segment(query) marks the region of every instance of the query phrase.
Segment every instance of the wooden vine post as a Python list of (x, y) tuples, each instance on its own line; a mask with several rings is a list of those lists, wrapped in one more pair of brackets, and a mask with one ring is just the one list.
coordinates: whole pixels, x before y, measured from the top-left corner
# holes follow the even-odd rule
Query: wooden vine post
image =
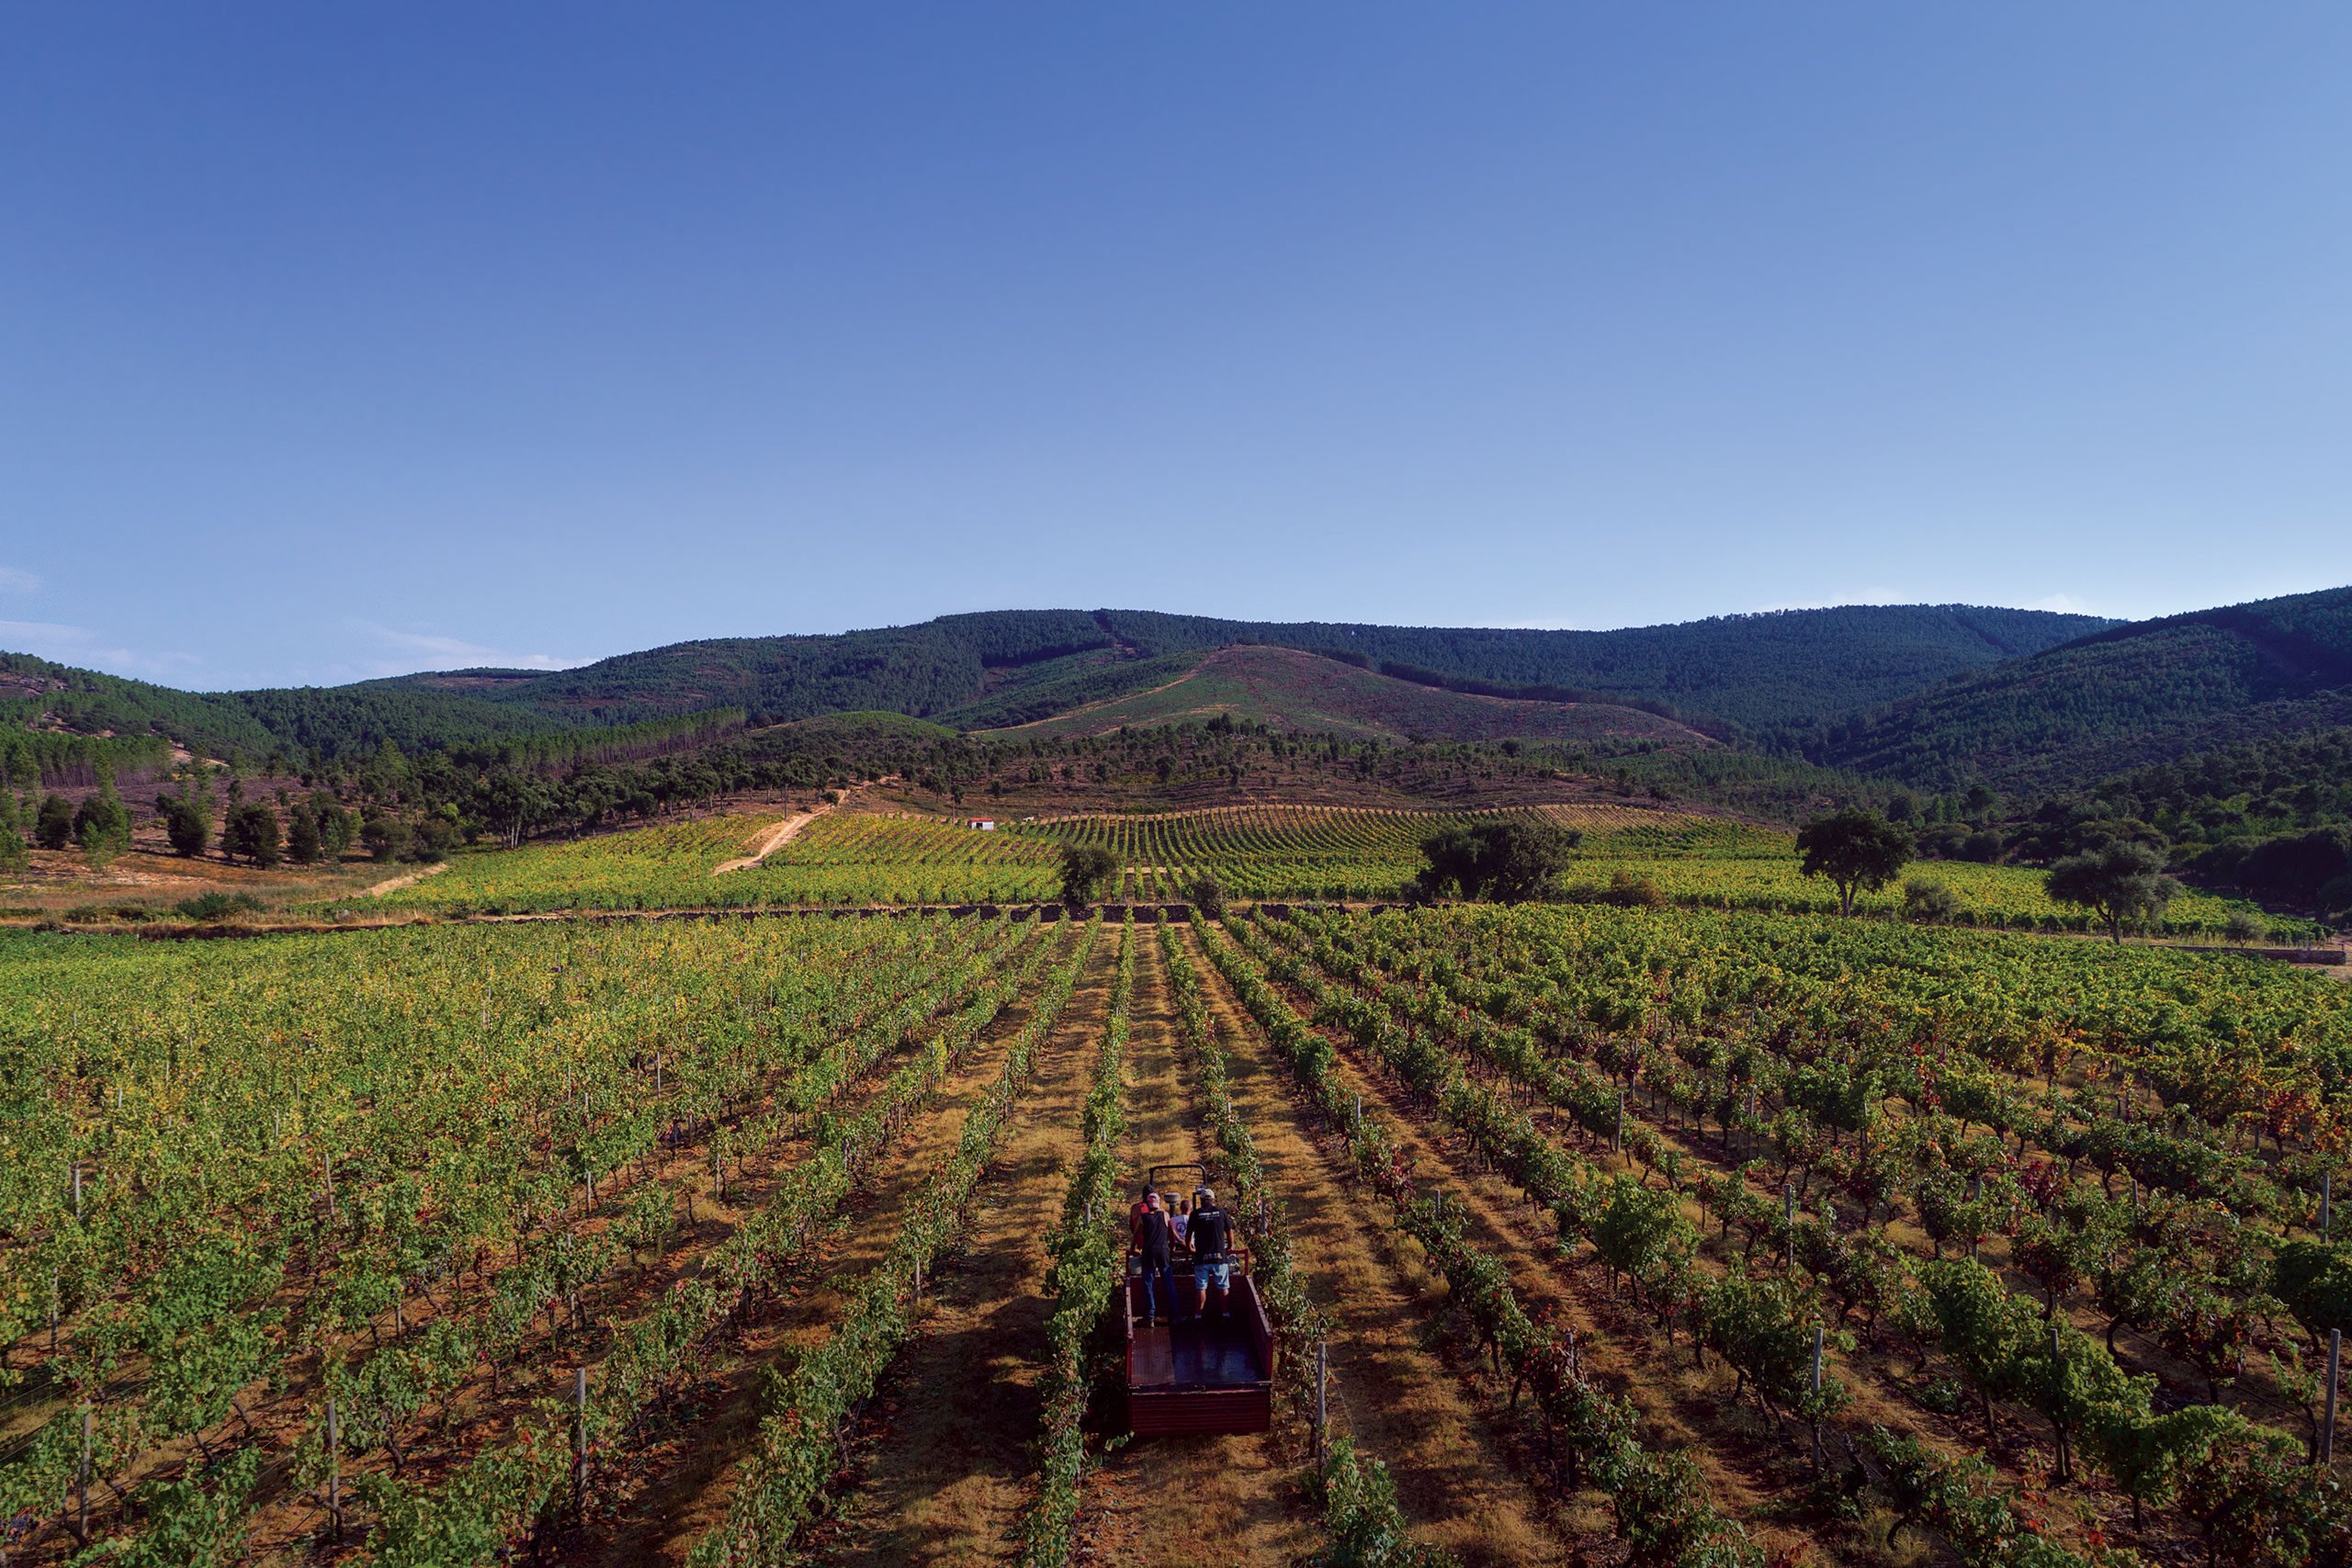
[(81, 1446), (76, 1475), (76, 1518), (75, 1532), (78, 1540), (85, 1548), (89, 1543), (88, 1509), (88, 1492), (93, 1466), (93, 1412), (86, 1404), (81, 1411)]
[(327, 1495), (331, 1539), (340, 1540), (343, 1530), (343, 1516), (340, 1489), (340, 1449), (338, 1414), (335, 1402), (330, 1399), (326, 1407), (326, 1426), (329, 1463)]
[(572, 1472), (573, 1509), (576, 1517), (584, 1515), (588, 1442), (587, 1406), (588, 1369), (583, 1365), (575, 1369), (575, 1445)]
[(1809, 1386), (1814, 1407), (1811, 1422), (1811, 1462), (1814, 1472), (1818, 1475), (1822, 1463), (1822, 1428), (1819, 1408), (1823, 1372), (1824, 1327), (1817, 1322), (1813, 1330)]
[(2332, 1464), (2338, 1396), (2342, 1332), (2340, 1328), (2331, 1328), (2326, 1370), (2326, 1385), (2324, 1402), (2324, 1416), (2319, 1453), (2323, 1466)]
[(1315, 1410), (1313, 1438), (1314, 1457), (1319, 1469), (1327, 1450), (1328, 1404), (1328, 1346), (1318, 1340), (1316, 1352), (1315, 1393)]

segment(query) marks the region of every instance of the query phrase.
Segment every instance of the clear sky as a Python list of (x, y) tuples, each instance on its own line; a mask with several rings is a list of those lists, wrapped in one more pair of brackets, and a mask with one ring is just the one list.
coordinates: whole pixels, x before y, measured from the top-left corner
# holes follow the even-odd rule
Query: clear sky
[(842, 629), (986, 607), (1070, 605), (1415, 623), (1614, 626), (1794, 604), (1947, 599), (2150, 615), (2352, 580), (2352, 6), (2114, 4), (992, 5), (20, 4), (0, 30), (0, 646), (196, 687), (334, 680), (459, 663), (571, 661), (692, 637)]

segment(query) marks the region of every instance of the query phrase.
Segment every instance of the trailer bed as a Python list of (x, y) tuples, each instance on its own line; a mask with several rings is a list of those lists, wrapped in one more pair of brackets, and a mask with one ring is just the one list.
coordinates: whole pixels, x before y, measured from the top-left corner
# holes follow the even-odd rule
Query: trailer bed
[(1271, 1429), (1274, 1348), (1270, 1325), (1250, 1278), (1237, 1272), (1229, 1292), (1230, 1318), (1204, 1324), (1193, 1320), (1196, 1298), (1190, 1280), (1180, 1277), (1176, 1288), (1182, 1322), (1144, 1326), (1147, 1303), (1143, 1280), (1130, 1278), (1121, 1294), (1125, 1324), (1125, 1381), (1130, 1431), (1139, 1436), (1187, 1433), (1252, 1433)]

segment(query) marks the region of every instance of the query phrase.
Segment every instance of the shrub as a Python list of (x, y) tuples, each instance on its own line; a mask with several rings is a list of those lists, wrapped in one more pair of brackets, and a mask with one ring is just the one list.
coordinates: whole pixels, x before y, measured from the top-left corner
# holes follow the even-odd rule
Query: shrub
[(70, 908), (64, 911), (64, 919), (84, 923), (104, 921), (144, 922), (155, 918), (154, 911), (143, 906), (94, 903)]
[(2232, 911), (2224, 923), (2223, 935), (2233, 942), (2250, 943), (2266, 940), (2269, 933), (2267, 924), (2251, 912), (2242, 909)]
[(1601, 896), (1603, 901), (1624, 908), (1655, 909), (1665, 907), (1668, 901), (1665, 893), (1649, 878), (1634, 874), (1623, 869), (1612, 872), (1608, 888)]
[(1204, 918), (1211, 920), (1223, 919), (1227, 911), (1227, 895), (1222, 884), (1213, 875), (1205, 874), (1193, 879), (1185, 888), (1187, 898), (1201, 913)]
[(1906, 880), (1904, 886), (1903, 912), (1905, 918), (1925, 923), (1946, 923), (1960, 917), (1961, 902), (1951, 888), (1942, 883), (1916, 878)]
[(227, 919), (242, 912), (259, 912), (265, 908), (261, 900), (250, 895), (210, 892), (180, 902), (174, 907), (174, 912), (186, 919), (199, 921), (213, 921)]

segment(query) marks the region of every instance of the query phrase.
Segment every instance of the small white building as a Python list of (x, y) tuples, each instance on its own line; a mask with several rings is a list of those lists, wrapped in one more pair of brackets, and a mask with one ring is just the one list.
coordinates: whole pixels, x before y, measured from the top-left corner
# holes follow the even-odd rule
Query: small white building
[(990, 832), (996, 829), (997, 824), (994, 819), (985, 818), (973, 818), (967, 820), (967, 829)]

